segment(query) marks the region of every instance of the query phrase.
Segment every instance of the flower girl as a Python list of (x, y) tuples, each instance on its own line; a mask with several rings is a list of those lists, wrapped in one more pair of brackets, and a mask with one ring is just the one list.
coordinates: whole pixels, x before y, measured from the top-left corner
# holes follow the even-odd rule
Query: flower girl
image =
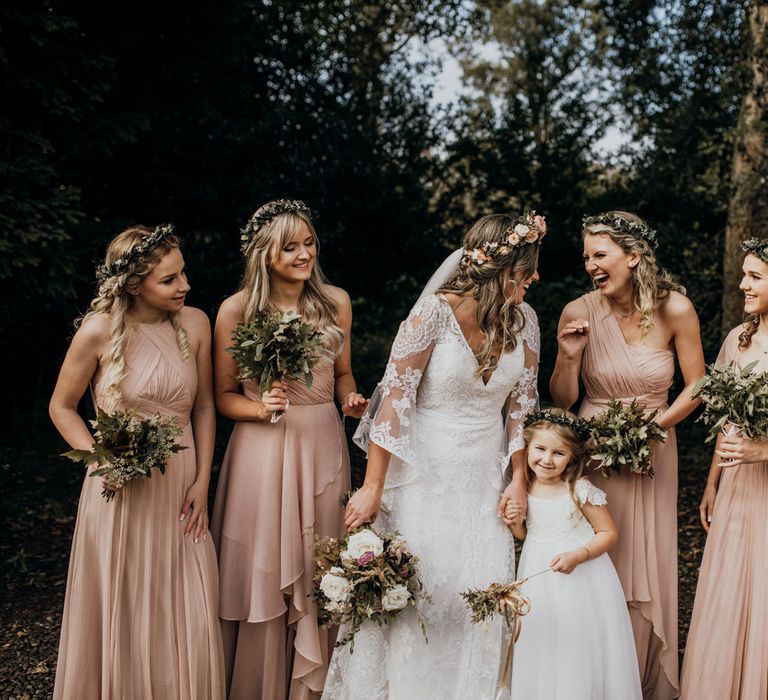
[(569, 700), (604, 700), (641, 698), (640, 680), (632, 631), (623, 592), (614, 567), (606, 552), (617, 540), (617, 531), (606, 505), (605, 493), (580, 476), (584, 462), (588, 432), (585, 422), (558, 408), (533, 414), (526, 421), (525, 437), (529, 480), (527, 514), (524, 522), (522, 505), (509, 502), (505, 514), (513, 521), (512, 530), (517, 538), (525, 540), (517, 576), (523, 578), (552, 569), (523, 583), (521, 591), (531, 602), (531, 613), (523, 620), (522, 632), (515, 646), (512, 677), (512, 698), (541, 698)]

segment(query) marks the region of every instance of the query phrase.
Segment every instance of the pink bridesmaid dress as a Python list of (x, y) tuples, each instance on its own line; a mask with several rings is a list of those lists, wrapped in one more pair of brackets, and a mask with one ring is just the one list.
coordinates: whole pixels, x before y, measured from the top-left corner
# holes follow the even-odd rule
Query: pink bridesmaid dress
[[(768, 698), (768, 606), (765, 599), (768, 579), (768, 462), (723, 468), (701, 565), (682, 672), (682, 697), (688, 700), (748, 700)], [(717, 361), (719, 365), (734, 361), (741, 366), (749, 363), (741, 360), (738, 344), (742, 327), (737, 327), (727, 336)], [(768, 371), (768, 358), (764, 357), (754, 371)]]
[[(314, 568), (313, 535), (340, 536), (344, 533), (344, 512), (339, 503), (340, 496), (349, 489), (350, 470), (346, 439), (334, 400), (335, 378), (333, 364), (327, 361), (315, 367), (313, 385), (309, 390), (302, 379), (288, 381), (289, 408), (275, 425), (267, 421), (240, 421), (235, 424), (224, 461), (216, 495), (212, 529), (219, 554), (221, 590), (220, 613), (224, 642), (229, 698), (277, 700), (320, 697), (335, 639), (326, 629), (318, 628), (316, 607), (311, 597)], [(258, 387), (247, 381), (243, 389), (247, 397), (259, 400)]]
[(96, 405), (108, 413), (121, 407), (133, 409), (143, 417), (158, 413), (177, 416), (185, 431), (179, 441), (188, 448), (170, 459), (164, 476), (155, 469), (151, 478), (129, 481), (110, 503), (101, 497), (101, 478), (85, 478), (80, 498), (70, 561), (54, 693), (56, 700), (95, 698), (115, 700), (219, 699), (224, 697), (224, 672), (221, 636), (217, 616), (218, 588), (216, 556), (211, 537), (196, 544), (191, 536), (185, 538), (179, 515), (187, 490), (196, 477), (195, 447), (190, 417), (197, 389), (197, 373), (194, 359), (184, 360), (177, 345), (175, 331), (170, 322), (155, 325), (139, 324), (132, 326), (126, 348), (128, 374), (122, 382), (123, 401), (121, 406), (104, 396), (105, 367), (100, 368), (92, 387)]
[[(610, 511), (618, 527), (618, 541), (609, 553), (618, 573), (629, 608), (637, 652), (644, 699), (662, 700), (678, 697), (677, 493), (678, 489), (676, 430), (668, 429), (666, 441), (654, 448), (651, 459), (656, 475), (652, 478), (629, 473), (626, 469), (606, 480), (598, 469), (585, 474), (596, 486), (606, 492)], [(583, 357), (581, 374), (586, 393), (580, 409), (580, 416), (588, 418), (605, 410), (610, 399), (617, 399), (629, 404), (634, 398), (649, 409), (665, 410), (674, 372), (674, 355), (672, 351), (628, 344), (606, 300), (596, 291), (582, 297), (587, 305), (591, 330)]]

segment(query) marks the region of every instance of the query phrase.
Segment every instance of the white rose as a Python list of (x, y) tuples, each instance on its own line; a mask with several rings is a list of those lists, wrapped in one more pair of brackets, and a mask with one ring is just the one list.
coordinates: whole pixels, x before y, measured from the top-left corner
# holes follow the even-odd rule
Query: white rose
[(320, 589), (329, 600), (335, 603), (341, 603), (349, 601), (351, 596), (352, 586), (344, 577), (328, 572), (322, 578), (320, 584)]
[(406, 586), (402, 585), (396, 585), (386, 591), (382, 598), (382, 606), (383, 610), (389, 612), (401, 610), (406, 606), (411, 595)]
[(342, 559), (347, 560), (357, 560), (367, 552), (371, 552), (376, 556), (380, 555), (383, 551), (383, 541), (371, 530), (366, 528), (361, 530), (350, 537), (346, 548), (341, 555)]
[(527, 225), (520, 223), (515, 226), (514, 231), (523, 238), (530, 230)]

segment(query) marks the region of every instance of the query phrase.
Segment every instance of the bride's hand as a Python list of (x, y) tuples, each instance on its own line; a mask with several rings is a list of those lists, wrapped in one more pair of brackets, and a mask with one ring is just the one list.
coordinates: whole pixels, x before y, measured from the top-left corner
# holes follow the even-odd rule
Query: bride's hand
[(356, 491), (351, 497), (347, 505), (345, 515), (345, 526), (348, 532), (374, 521), (379, 513), (382, 492), (380, 488), (364, 484), (361, 488)]
[(557, 335), (557, 340), (559, 349), (566, 357), (573, 358), (580, 356), (586, 345), (590, 331), (589, 323), (586, 319), (580, 318), (566, 323), (559, 331)]
[[(503, 492), (498, 508), (498, 512), (504, 523), (508, 526), (519, 524), (522, 520), (527, 510), (527, 488), (524, 479), (513, 479)], [(507, 503), (510, 502), (514, 503), (518, 512), (515, 518), (509, 518), (506, 513)]]

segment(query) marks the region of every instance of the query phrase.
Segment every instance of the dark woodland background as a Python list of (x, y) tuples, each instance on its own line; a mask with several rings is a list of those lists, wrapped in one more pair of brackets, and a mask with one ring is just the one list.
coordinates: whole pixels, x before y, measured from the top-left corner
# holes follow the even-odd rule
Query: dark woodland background
[[(485, 213), (533, 208), (547, 216), (550, 232), (542, 252), (541, 281), (528, 295), (542, 322), (542, 399), (556, 353), (555, 328), (562, 306), (589, 287), (581, 266), (581, 215), (615, 207), (635, 211), (659, 230), (661, 262), (684, 283), (700, 314), (706, 357), (714, 360), (725, 327), (735, 325), (742, 301), (732, 288), (739, 239), (766, 231), (766, 2), (762, 0), (522, 0), (511, 2), (412, 0), (320, 0), (316, 2), (223, 0), (89, 3), (75, 0), (5, 0), (0, 7), (0, 427), (0, 505), (4, 517), (0, 546), (5, 590), (0, 623), (0, 688), (13, 697), (44, 697), (50, 692), (66, 563), (81, 474), (55, 456), (65, 448), (47, 419), (47, 403), (76, 318), (86, 309), (94, 290), (93, 269), (110, 238), (128, 225), (174, 222), (183, 239), (192, 290), (188, 301), (214, 317), (219, 303), (238, 286), (242, 268), (238, 232), (255, 208), (271, 198), (302, 198), (312, 207), (320, 240), (322, 265), (330, 280), (348, 290), (354, 302), (354, 364), (359, 386), (368, 395), (377, 382), (396, 328), (429, 275), (474, 220)], [(701, 544), (696, 512), (709, 456), (691, 419), (681, 429), (681, 606), (689, 606)], [(446, 52), (460, 59), (465, 91), (450, 105), (431, 100), (434, 81)], [(622, 133), (618, 150), (602, 154), (598, 145), (608, 129)], [(222, 422), (220, 451), (229, 429)]]

